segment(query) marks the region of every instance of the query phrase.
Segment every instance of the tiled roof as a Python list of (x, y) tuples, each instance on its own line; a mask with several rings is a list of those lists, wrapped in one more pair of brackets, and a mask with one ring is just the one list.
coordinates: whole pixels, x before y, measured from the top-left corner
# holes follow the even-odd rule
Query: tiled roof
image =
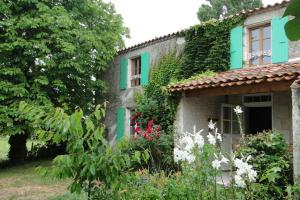
[[(182, 30), (172, 33), (146, 41), (127, 48), (122, 49), (118, 51), (118, 54), (122, 54), (135, 50), (151, 45), (164, 41), (183, 35), (185, 33), (186, 29), (185, 29), (183, 30)], [(264, 11), (278, 7), (285, 7), (291, 1), (289, 0), (284, 0), (280, 3), (276, 3), (273, 5), (269, 5), (258, 8), (246, 10), (241, 11), (234, 15), (231, 15), (225, 18), (225, 19), (239, 16), (244, 16), (246, 17), (257, 13), (258, 12)]]
[(231, 70), (224, 72), (219, 73), (211, 77), (202, 78), (198, 80), (189, 81), (185, 83), (180, 83), (171, 85), (168, 87), (169, 91), (173, 92), (200, 89), (206, 88), (227, 87), (234, 86), (255, 84), (265, 82), (275, 82), (279, 81), (290, 80), (300, 78), (300, 61), (288, 63), (280, 64), (271, 64), (262, 66), (250, 67), (235, 70)]

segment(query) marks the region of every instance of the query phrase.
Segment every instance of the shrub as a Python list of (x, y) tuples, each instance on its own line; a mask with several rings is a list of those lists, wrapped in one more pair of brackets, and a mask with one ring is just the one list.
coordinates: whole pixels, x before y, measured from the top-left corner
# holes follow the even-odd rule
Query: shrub
[(282, 134), (274, 132), (264, 132), (259, 134), (246, 137), (245, 143), (240, 146), (237, 150), (237, 154), (246, 156), (250, 155), (253, 157), (252, 161), (253, 167), (257, 170), (258, 174), (258, 183), (259, 183), (267, 187), (266, 195), (268, 193), (269, 198), (276, 199), (282, 199), (286, 195), (285, 190), (288, 185), (292, 183), (292, 162), (291, 155), (288, 150), (288, 146)]

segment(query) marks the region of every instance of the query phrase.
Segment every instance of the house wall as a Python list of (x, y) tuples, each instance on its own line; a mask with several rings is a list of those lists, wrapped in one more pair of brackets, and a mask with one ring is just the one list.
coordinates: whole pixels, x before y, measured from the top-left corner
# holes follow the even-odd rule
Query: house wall
[[(103, 76), (105, 81), (107, 82), (108, 88), (106, 99), (109, 103), (107, 111), (106, 123), (108, 136), (110, 141), (114, 143), (116, 139), (117, 125), (117, 108), (122, 107), (126, 108), (125, 122), (125, 135), (129, 135), (130, 131), (129, 121), (130, 119), (130, 110), (135, 107), (135, 103), (134, 98), (136, 93), (142, 92), (142, 88), (140, 87), (127, 88), (126, 90), (119, 90), (120, 68), (120, 62), (123, 57), (130, 59), (140, 55), (145, 52), (149, 52), (150, 56), (150, 65), (152, 70), (157, 64), (161, 57), (165, 55), (169, 52), (174, 52), (178, 54), (183, 50), (184, 44), (184, 38), (176, 37), (167, 40), (158, 42), (158, 43), (134, 50), (127, 53), (121, 54), (114, 59), (110, 65), (109, 69)], [(128, 69), (130, 65), (129, 63)]]
[(193, 98), (183, 96), (179, 104), (175, 124), (176, 129), (178, 134), (186, 132), (192, 132), (195, 125), (197, 130), (204, 130), (203, 134), (208, 132), (208, 125), (209, 119), (217, 119), (217, 127), (220, 128), (220, 117), (221, 113), (220, 106), (224, 101), (224, 96), (214, 97), (193, 97)]
[[(249, 28), (257, 26), (268, 23), (270, 23), (273, 18), (277, 16), (281, 16), (283, 15), (286, 8), (282, 8), (278, 9), (275, 9), (270, 11), (259, 13), (258, 14), (247, 17), (244, 22), (243, 43), (243, 62), (245, 67), (249, 66), (248, 51), (249, 53)], [(289, 61), (300, 60), (300, 41), (294, 41), (296, 42), (289, 41)]]

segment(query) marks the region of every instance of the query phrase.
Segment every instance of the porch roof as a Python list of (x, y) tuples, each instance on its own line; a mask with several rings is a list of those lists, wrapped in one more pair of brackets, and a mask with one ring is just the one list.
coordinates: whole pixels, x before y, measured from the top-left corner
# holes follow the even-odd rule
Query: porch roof
[(242, 68), (242, 69), (231, 70), (219, 73), (211, 77), (203, 78), (183, 83), (173, 84), (168, 87), (169, 91), (174, 92), (181, 92), (186, 91), (206, 89), (213, 88), (223, 88), (227, 87), (236, 86), (252, 85), (262, 83), (268, 83), (286, 81), (290, 81), (295, 79), (300, 78), (300, 61), (292, 62), (280, 64), (271, 64), (260, 66)]

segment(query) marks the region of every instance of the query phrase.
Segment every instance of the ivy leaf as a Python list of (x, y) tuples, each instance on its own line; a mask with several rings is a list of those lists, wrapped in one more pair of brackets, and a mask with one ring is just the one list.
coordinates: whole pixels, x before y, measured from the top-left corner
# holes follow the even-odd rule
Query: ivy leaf
[(300, 40), (300, 4), (300, 0), (292, 0), (285, 11), (283, 17), (290, 16), (294, 16), (295, 18), (287, 22), (285, 26), (285, 30), (288, 38), (292, 41), (295, 41)]

